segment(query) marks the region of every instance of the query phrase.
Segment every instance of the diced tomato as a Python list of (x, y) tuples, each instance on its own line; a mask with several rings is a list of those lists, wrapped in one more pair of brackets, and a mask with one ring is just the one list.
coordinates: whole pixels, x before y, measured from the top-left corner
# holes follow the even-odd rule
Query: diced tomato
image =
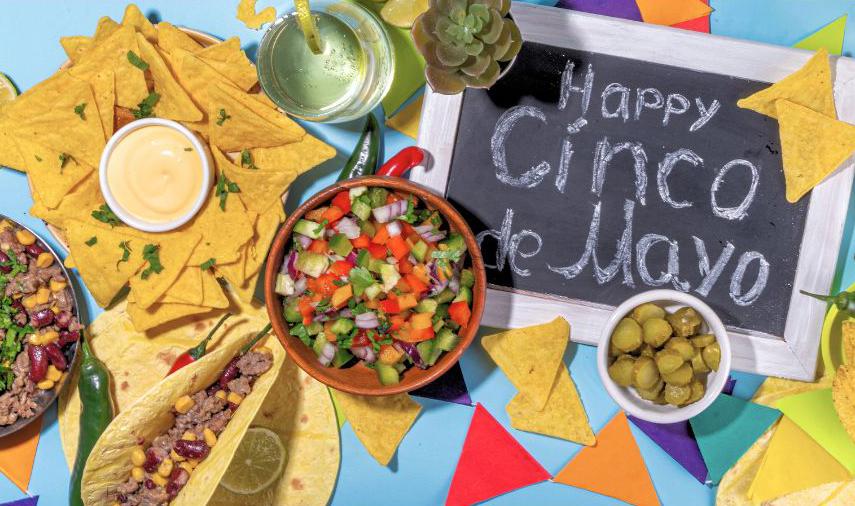
[(348, 261), (340, 260), (333, 263), (328, 270), (328, 272), (339, 277), (348, 276), (350, 272), (353, 267)]
[(345, 215), (345, 211), (334, 205), (328, 208), (322, 215), (322, 219), (326, 220), (331, 225), (335, 223)]
[(305, 217), (307, 220), (314, 221), (319, 223), (323, 220), (322, 215), (326, 211), (327, 207), (319, 207), (321, 208), (314, 209), (306, 213)]
[(308, 289), (322, 297), (328, 297), (332, 295), (338, 287), (333, 283), (338, 280), (338, 276), (330, 273), (326, 273), (315, 279), (308, 278), (307, 285)]
[(311, 304), (311, 300), (307, 297), (303, 297), (298, 300), (298, 310), (303, 318), (303, 324), (307, 325), (311, 324), (314, 314), (314, 309)]
[(369, 339), (365, 330), (361, 330), (353, 337), (352, 341), (351, 348), (361, 347), (370, 345), (371, 343)]
[(406, 222), (402, 221), (401, 220), (400, 224), (402, 228), (402, 233), (401, 235), (406, 237), (409, 238), (414, 235), (418, 236), (418, 235), (410, 224)]
[(432, 327), (432, 313), (416, 313), (411, 317), (409, 321), (411, 326), (414, 330), (418, 330), (423, 329), (428, 327)]
[(386, 204), (390, 204), (399, 200), (401, 200), (400, 197), (393, 193), (389, 193), (387, 196), (386, 200)]
[(390, 237), (386, 243), (386, 245), (394, 257), (398, 260), (400, 260), (408, 256), (410, 252), (410, 249), (407, 245), (404, 239), (400, 236), (396, 236), (394, 237)]
[(378, 305), (379, 309), (388, 314), (392, 314), (400, 312), (400, 308), (398, 300), (390, 298), (385, 300), (379, 301)]
[(381, 224), (376, 227), (376, 231), (374, 236), (371, 241), (372, 243), (382, 245), (386, 244), (390, 237), (387, 228), (386, 224)]
[(386, 247), (381, 245), (374, 244), (370, 244), (367, 248), (370, 254), (373, 258), (382, 260), (386, 258)]
[(462, 327), (467, 325), (471, 315), (471, 311), (466, 301), (462, 300), (451, 304), (448, 309), (448, 313), (453, 321)]
[(407, 325), (400, 329), (396, 335), (399, 340), (412, 343), (415, 343), (431, 339), (436, 335), (432, 327), (428, 327), (423, 329), (414, 329)]
[(307, 250), (311, 252), (322, 254), (326, 254), (328, 250), (328, 242), (322, 239), (314, 239)]
[(398, 315), (394, 315), (389, 318), (390, 326), (390, 331), (395, 331), (400, 329), (404, 324), (405, 320), (402, 316)]
[(402, 293), (407, 293), (412, 292), (411, 288), (404, 278), (400, 278), (396, 285), (395, 284), (395, 289)]
[(351, 211), (351, 202), (348, 190), (339, 192), (332, 200), (331, 205), (338, 207), (345, 215)]
[(398, 262), (398, 271), (402, 274), (407, 274), (413, 272), (413, 266), (407, 259), (403, 259)]
[(414, 308), (418, 303), (415, 295), (411, 294), (403, 294), (399, 296), (398, 295), (397, 300), (398, 306), (400, 311), (403, 311)]
[(414, 293), (420, 294), (427, 291), (429, 287), (420, 278), (413, 274), (405, 274), (404, 278)]
[(340, 287), (337, 287), (331, 298), (331, 304), (334, 308), (339, 309), (344, 306), (353, 295), (352, 284), (346, 284)]
[(428, 275), (427, 268), (422, 264), (418, 264), (413, 267), (412, 271), (413, 275), (414, 275), (424, 283), (429, 285), (430, 280)]
[(367, 248), (371, 244), (371, 240), (369, 236), (364, 233), (355, 239), (351, 240), (351, 242), (354, 248)]
[(333, 332), (331, 328), (334, 322), (332, 321), (328, 321), (323, 324), (324, 331), (324, 335), (329, 342), (337, 342), (337, 335)]

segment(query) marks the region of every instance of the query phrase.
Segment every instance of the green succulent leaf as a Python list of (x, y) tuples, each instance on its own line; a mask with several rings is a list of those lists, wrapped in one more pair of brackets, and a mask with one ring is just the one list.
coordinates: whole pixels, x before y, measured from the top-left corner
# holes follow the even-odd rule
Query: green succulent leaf
[(474, 77), (481, 76), (487, 68), (492, 60), (490, 55), (486, 53), (482, 53), (476, 56), (470, 56), (465, 63), (459, 69), (465, 74)]
[(511, 39), (511, 44), (505, 54), (498, 58), (497, 61), (502, 62), (509, 61), (516, 57), (520, 50), (522, 45), (522, 38), (521, 33), (518, 27), (515, 23), (510, 23)]
[(436, 49), (436, 55), (439, 61), (444, 65), (450, 67), (457, 67), (463, 64), (469, 56), (462, 46), (450, 45), (438, 45)]
[[(508, 23), (503, 23), (503, 29), (498, 39), (490, 48), (493, 59), (497, 60), (506, 54), (512, 42), (511, 35), (511, 29)], [(512, 25), (514, 23), (507, 19)]]
[(476, 3), (469, 6), (469, 13), (479, 19), (484, 23), (488, 22), (490, 19), (490, 8), (484, 4)]
[(441, 15), (437, 20), (433, 33), (442, 44), (455, 44), (456, 40), (452, 33), (452, 27), (456, 26), (451, 20)]
[(500, 73), (500, 68), (495, 61), (491, 60), (488, 66), (482, 74), (478, 76), (471, 76), (464, 74), (461, 75), (462, 80), (469, 86), (479, 88), (489, 88), (498, 80)]
[(466, 54), (473, 56), (477, 56), (483, 52), (485, 47), (483, 43), (479, 39), (474, 39), (465, 46), (465, 50)]
[(426, 79), (428, 83), (435, 92), (442, 94), (457, 94), (462, 92), (466, 88), (466, 83), (461, 76), (459, 72), (445, 72), (433, 67), (426, 67), (425, 72)]
[(503, 20), (496, 9), (489, 10), (490, 16), (490, 20), (478, 35), (478, 38), (486, 44), (492, 44), (497, 41), (502, 32), (503, 26)]

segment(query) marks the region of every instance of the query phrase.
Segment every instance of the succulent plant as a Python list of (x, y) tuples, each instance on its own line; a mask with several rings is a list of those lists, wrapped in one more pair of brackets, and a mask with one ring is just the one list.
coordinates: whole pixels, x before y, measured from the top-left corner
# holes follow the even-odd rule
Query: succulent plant
[(489, 88), (498, 80), (501, 70), (499, 63), (512, 60), (518, 53), (522, 44), (521, 33), (513, 20), (507, 17), (510, 7), (510, 0), (430, 0), (429, 9), (416, 19), (412, 29), (412, 35), (416, 45), (426, 61), (425, 76), (432, 89), (440, 94), (454, 94), (462, 92), (466, 87)]

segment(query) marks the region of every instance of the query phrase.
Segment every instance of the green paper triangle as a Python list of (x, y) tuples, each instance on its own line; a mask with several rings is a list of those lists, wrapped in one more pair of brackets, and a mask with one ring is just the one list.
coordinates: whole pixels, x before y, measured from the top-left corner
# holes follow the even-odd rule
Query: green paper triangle
[(825, 47), (830, 54), (841, 55), (847, 19), (847, 15), (843, 15), (830, 23), (824, 26), (809, 36), (797, 42), (793, 47), (815, 51)]
[(778, 410), (749, 402), (729, 395), (722, 394), (704, 412), (689, 420), (700, 450), (709, 472), (708, 479), (714, 484), (718, 484), (724, 474), (781, 415)]
[(834, 408), (831, 389), (822, 389), (786, 397), (778, 401), (775, 406), (807, 433), (847, 469), (850, 473), (855, 472), (855, 444), (845, 430)]

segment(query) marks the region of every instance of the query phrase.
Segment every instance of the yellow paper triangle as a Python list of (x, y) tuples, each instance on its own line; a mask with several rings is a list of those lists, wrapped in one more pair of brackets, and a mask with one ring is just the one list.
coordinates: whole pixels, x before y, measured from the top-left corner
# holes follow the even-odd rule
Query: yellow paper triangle
[(31, 421), (26, 427), (0, 440), (0, 471), (23, 492), (27, 492), (40, 435), (42, 420), (40, 416), (39, 419)]
[(421, 96), (400, 110), (386, 121), (386, 125), (416, 140), (418, 134), (420, 121), (420, 117), (423, 103), (423, 96)]
[(821, 48), (826, 49), (830, 54), (841, 55), (847, 19), (848, 15), (844, 15), (824, 26), (814, 33), (793, 45), (793, 47), (815, 51)]
[(337, 390), (332, 390), (337, 402), (357, 436), (371, 456), (375, 458), (382, 465), (386, 466), (394, 455), (401, 441), (409, 430), (421, 410), (421, 406), (410, 398), (407, 394), (401, 394), (389, 396), (364, 396), (345, 393)]
[(748, 492), (749, 498), (757, 505), (780, 496), (826, 483), (846, 480), (850, 478), (849, 472), (813, 439), (790, 419), (784, 415), (773, 435), (758, 471)]
[(822, 47), (802, 68), (784, 78), (776, 83), (737, 102), (738, 107), (752, 110), (770, 117), (777, 118), (775, 103), (779, 100), (786, 100), (808, 108), (833, 119), (837, 118), (835, 110), (831, 72), (827, 51)]
[(778, 100), (776, 110), (778, 115), (784, 173), (786, 181), (786, 199), (793, 204), (822, 181), (840, 165), (849, 158), (855, 148), (855, 126), (828, 117), (797, 104), (784, 100)]
[(713, 10), (708, 5), (699, 0), (636, 0), (637, 5), (641, 14), (643, 21), (649, 23), (669, 26), (708, 15)]

